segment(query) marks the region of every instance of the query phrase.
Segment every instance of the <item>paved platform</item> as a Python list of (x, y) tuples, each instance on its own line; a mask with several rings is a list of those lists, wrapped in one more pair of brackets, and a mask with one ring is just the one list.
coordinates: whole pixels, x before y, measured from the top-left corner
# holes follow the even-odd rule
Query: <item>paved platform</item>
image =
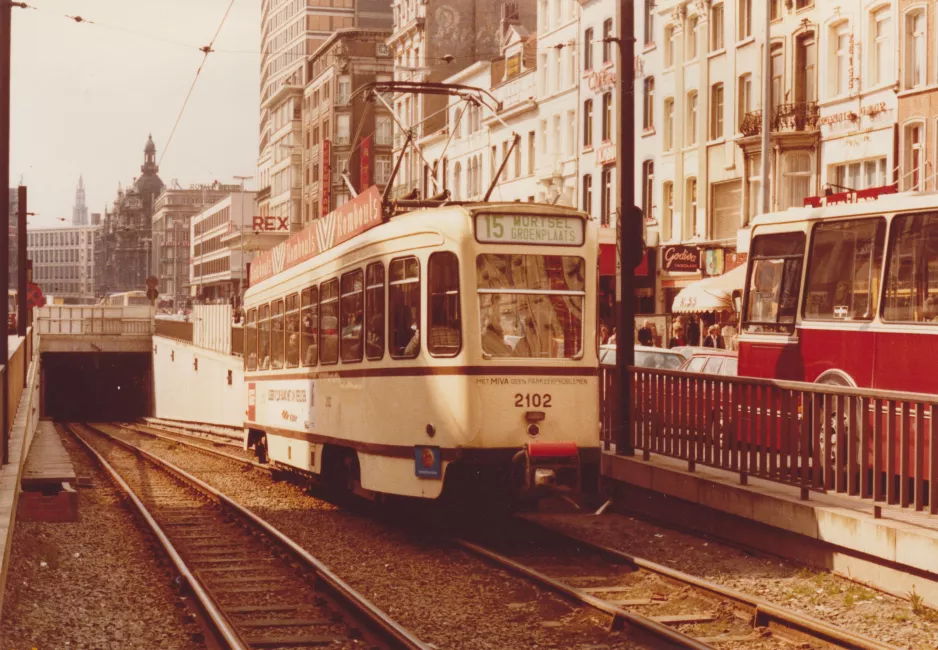
[(53, 423), (44, 419), (39, 424), (27, 456), (21, 480), (21, 486), (24, 491), (58, 492), (64, 483), (75, 484), (76, 476), (72, 462)]
[(738, 474), (699, 465), (691, 472), (684, 461), (654, 454), (645, 462), (640, 455), (626, 457), (607, 452), (602, 457), (603, 476), (612, 479), (616, 506), (671, 523), (824, 568), (890, 593), (905, 597), (914, 589), (929, 605), (938, 606), (938, 517), (908, 509), (881, 505), (881, 518), (874, 516), (874, 504), (870, 501), (844, 495), (810, 492), (808, 500), (801, 500), (800, 488), (750, 477), (747, 485), (740, 485)]

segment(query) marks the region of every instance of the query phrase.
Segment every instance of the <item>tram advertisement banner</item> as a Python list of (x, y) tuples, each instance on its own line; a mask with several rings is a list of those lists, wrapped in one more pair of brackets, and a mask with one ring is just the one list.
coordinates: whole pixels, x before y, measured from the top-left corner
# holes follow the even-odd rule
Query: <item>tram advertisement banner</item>
[(367, 190), (329, 214), (313, 222), (309, 226), (272, 249), (258, 254), (250, 267), (250, 282), (252, 286), (281, 272), (297, 265), (382, 223), (381, 194), (375, 185)]
[(331, 152), (331, 140), (325, 139), (321, 146), (321, 160), (322, 160), (320, 189), (321, 195), (321, 205), (320, 214), (325, 215), (329, 213), (331, 208), (332, 167)]
[[(299, 379), (297, 380), (267, 381), (249, 385), (249, 418), (255, 423), (287, 429), (312, 432), (316, 429), (315, 406), (315, 381)], [(253, 391), (253, 400), (250, 395)]]

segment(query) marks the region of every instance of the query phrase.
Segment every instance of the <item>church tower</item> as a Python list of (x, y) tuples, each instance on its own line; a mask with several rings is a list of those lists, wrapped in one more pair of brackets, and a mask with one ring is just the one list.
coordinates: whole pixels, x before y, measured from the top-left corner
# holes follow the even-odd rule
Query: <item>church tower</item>
[(88, 225), (88, 209), (86, 205), (86, 196), (83, 181), (83, 176), (80, 176), (78, 185), (76, 191), (75, 204), (73, 207), (72, 225)]

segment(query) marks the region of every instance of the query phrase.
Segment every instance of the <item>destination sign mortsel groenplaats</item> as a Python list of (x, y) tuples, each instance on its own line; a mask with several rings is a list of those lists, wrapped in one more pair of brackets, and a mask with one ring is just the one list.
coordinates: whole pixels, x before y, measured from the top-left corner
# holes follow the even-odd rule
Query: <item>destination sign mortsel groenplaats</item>
[(584, 242), (585, 234), (585, 226), (583, 220), (578, 217), (511, 215), (479, 214), (475, 217), (476, 238), (481, 243), (582, 246)]

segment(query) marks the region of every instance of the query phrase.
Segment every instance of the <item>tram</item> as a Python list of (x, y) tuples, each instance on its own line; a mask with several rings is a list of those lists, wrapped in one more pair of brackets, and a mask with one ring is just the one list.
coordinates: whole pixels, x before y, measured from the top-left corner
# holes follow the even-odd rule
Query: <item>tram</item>
[(101, 305), (114, 306), (151, 305), (151, 301), (147, 297), (145, 291), (126, 291), (128, 292), (114, 293), (109, 295), (102, 299)]
[(261, 459), (367, 497), (389, 494), (431, 499), (465, 487), (536, 495), (543, 491), (574, 490), (597, 483), (599, 459), (598, 359), (596, 346), (598, 233), (586, 214), (567, 208), (535, 204), (418, 202), (412, 209), (387, 211), (374, 187), (272, 250), (255, 257), (245, 298), (245, 379), (248, 394), (243, 446), (255, 449)]

